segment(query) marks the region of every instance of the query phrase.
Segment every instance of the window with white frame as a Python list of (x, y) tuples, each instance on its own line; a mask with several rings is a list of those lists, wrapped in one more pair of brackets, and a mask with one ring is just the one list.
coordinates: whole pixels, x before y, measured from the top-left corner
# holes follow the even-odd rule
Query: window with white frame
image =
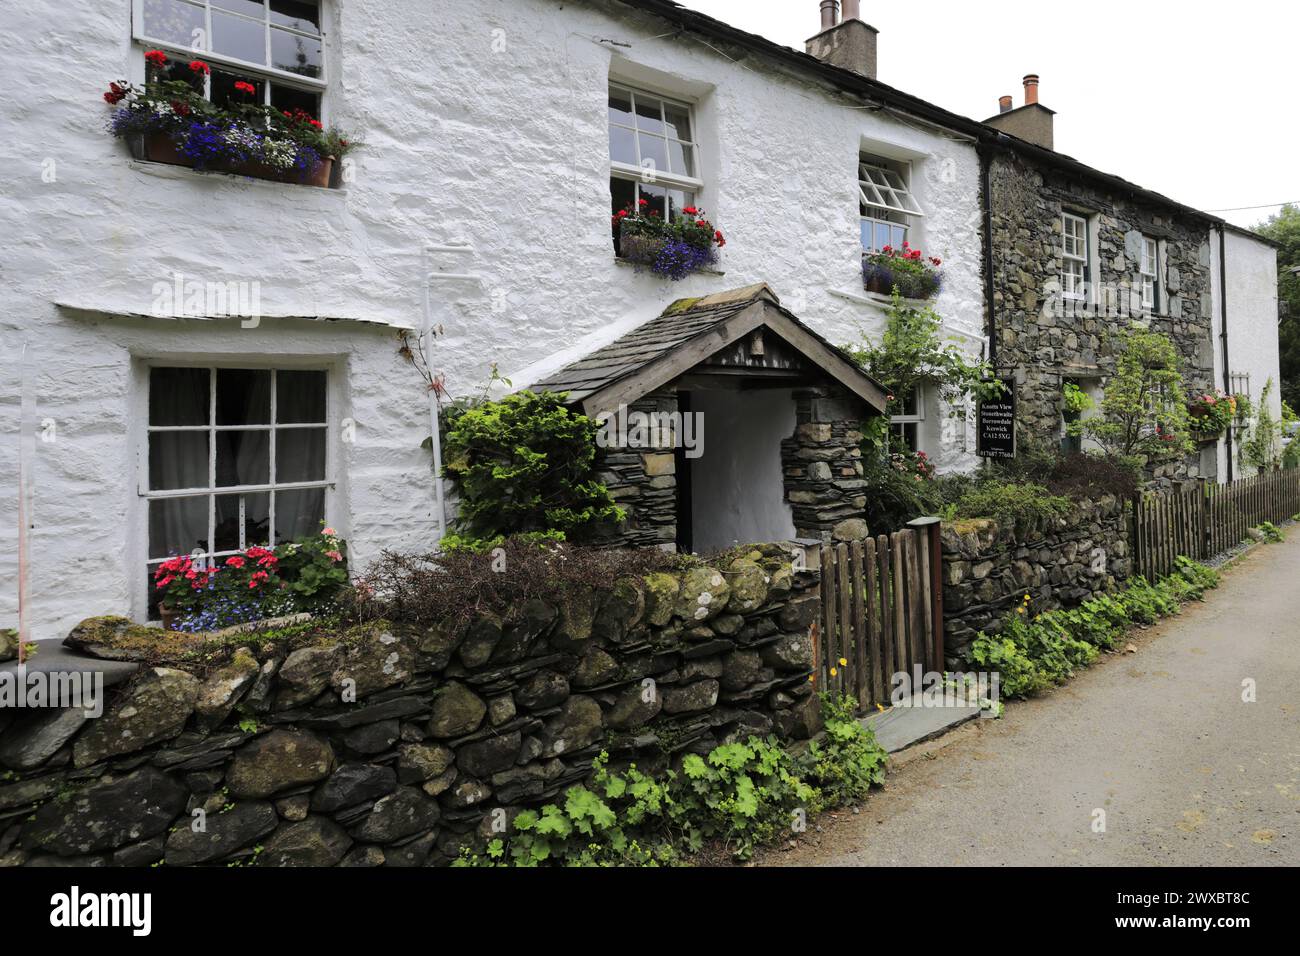
[[(254, 545), (271, 546), (319, 531), (325, 516), (326, 496), (333, 483), (329, 470), (327, 372), (320, 369), (288, 369), (156, 366), (149, 369), (147, 434), (141, 492), (147, 506), (147, 562), (150, 583), (156, 565), (174, 555), (191, 554), (209, 564)], [(157, 598), (153, 587), (149, 588), (151, 614)]]
[(925, 420), (925, 385), (919, 384), (903, 397), (899, 413), (890, 417), (890, 453), (923, 451), (920, 445), (922, 426)]
[(1062, 272), (1061, 277), (1062, 293), (1065, 298), (1080, 300), (1085, 298), (1089, 272), (1089, 253), (1088, 220), (1082, 217), (1068, 212), (1062, 214)]
[(701, 188), (699, 147), (693, 109), (690, 104), (618, 84), (610, 84), (608, 101), (611, 192), (613, 214), (645, 199), (649, 210), (670, 220), (685, 208), (694, 206)]
[(1159, 250), (1158, 240), (1143, 236), (1140, 262), (1141, 304), (1144, 309), (1155, 310), (1159, 309), (1160, 286), (1158, 274)]
[(133, 0), (134, 35), (141, 48), (159, 48), (170, 55), (169, 76), (189, 79), (188, 62), (199, 57), (210, 64), (211, 72), (205, 79), (205, 96), (218, 105), (249, 102), (249, 98), (235, 91), (237, 81), (254, 86), (253, 100), (284, 110), (303, 109), (314, 117), (320, 117), (321, 96), (325, 86), (325, 41), (320, 0)]
[(886, 247), (899, 248), (908, 240), (910, 227), (914, 218), (924, 216), (910, 189), (911, 166), (863, 153), (859, 158), (859, 188), (861, 241), (864, 252), (880, 252)]

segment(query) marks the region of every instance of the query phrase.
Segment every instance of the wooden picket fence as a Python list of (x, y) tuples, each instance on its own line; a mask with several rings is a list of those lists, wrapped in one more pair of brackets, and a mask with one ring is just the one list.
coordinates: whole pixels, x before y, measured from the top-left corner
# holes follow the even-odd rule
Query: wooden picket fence
[(1135, 573), (1152, 579), (1170, 574), (1174, 570), (1177, 556), (1182, 555), (1198, 560), (1206, 560), (1233, 548), (1247, 536), (1247, 530), (1264, 522), (1280, 523), (1300, 513), (1300, 468), (1266, 472), (1228, 484), (1220, 485), (1202, 480), (1174, 490), (1142, 496), (1133, 500), (1130, 529), (1134, 552)]
[(862, 712), (877, 703), (888, 704), (893, 674), (921, 665), (923, 671), (943, 670), (943, 614), (938, 519), (920, 519), (909, 529), (860, 541), (820, 546), (822, 615), (814, 643), (816, 683), (819, 689), (837, 691), (856, 699)]

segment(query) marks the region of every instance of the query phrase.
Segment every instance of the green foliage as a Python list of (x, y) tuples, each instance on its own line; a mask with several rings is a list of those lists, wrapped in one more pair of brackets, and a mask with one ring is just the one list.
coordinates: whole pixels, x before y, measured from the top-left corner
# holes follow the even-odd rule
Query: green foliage
[(1068, 498), (1050, 493), (1044, 486), (1033, 483), (1018, 483), (1011, 481), (990, 480), (977, 483), (956, 501), (946, 516), (956, 518), (994, 518), (1021, 526), (1028, 526), (1063, 516), (1069, 512), (1071, 504)]
[(1277, 526), (1270, 522), (1265, 521), (1259, 524), (1256, 529), (1263, 534), (1266, 542), (1273, 543), (1282, 543), (1285, 539), (1285, 535)]
[(801, 759), (804, 770), (804, 779), (819, 790), (818, 808), (830, 808), (860, 801), (866, 797), (871, 787), (883, 785), (887, 753), (876, 741), (873, 733), (862, 726), (856, 715), (856, 702), (851, 698), (822, 693), (821, 697), (825, 731), (823, 739), (810, 742)]
[(887, 389), (890, 403), (884, 420), (886, 428), (888, 415), (897, 414), (902, 401), (924, 383), (936, 386), (943, 401), (951, 403), (971, 395), (983, 398), (997, 397), (1005, 389), (1001, 382), (993, 378), (992, 366), (971, 357), (952, 342), (944, 342), (942, 336), (942, 318), (931, 308), (908, 305), (895, 291), (887, 313), (885, 329), (878, 343), (864, 334), (859, 344), (846, 347), (846, 351), (874, 378)]
[(852, 699), (821, 696), (827, 734), (795, 757), (773, 737), (722, 744), (705, 756), (685, 754), (679, 772), (669, 771), (658, 780), (631, 766), (620, 772), (610, 771), (605, 752), (594, 761), (590, 783), (569, 788), (562, 804), (551, 804), (517, 814), (507, 837), (491, 840), (481, 854), (463, 849), (458, 866), (671, 866), (711, 842), (720, 843), (739, 859), (748, 859), (759, 845), (773, 840), (807, 814), (864, 798), (871, 787), (883, 782), (886, 754), (856, 719)]
[(1281, 425), (1273, 416), (1271, 409), (1271, 397), (1276, 385), (1271, 376), (1267, 381), (1261, 394), (1254, 418), (1242, 446), (1242, 453), (1245, 461), (1259, 470), (1266, 470), (1277, 464), (1280, 458), (1280, 442), (1282, 431)]
[(1297, 434), (1286, 446), (1283, 452), (1281, 460), (1281, 464), (1284, 469), (1289, 469), (1300, 468), (1300, 434)]
[(595, 533), (602, 525), (622, 520), (624, 513), (614, 503), (606, 487), (594, 479), (596, 422), (565, 407), (563, 393), (520, 392), (495, 401), (486, 401), (449, 416), (445, 442), (445, 473), (455, 484), (461, 499), (459, 523), (468, 538), (482, 539), (527, 532), (558, 532), (570, 539), (581, 539)]
[(285, 582), (285, 589), (295, 597), (294, 608), (313, 609), (328, 605), (349, 580), (346, 563), (346, 543), (330, 528), (326, 528), (319, 534), (302, 538), (291, 543), (277, 547), (278, 573)]
[(1280, 373), (1280, 388), (1282, 396), (1292, 407), (1300, 407), (1300, 276), (1291, 271), (1295, 267), (1300, 267), (1300, 206), (1286, 204), (1278, 213), (1256, 227), (1256, 231), (1280, 244), (1281, 248), (1278, 252), (1278, 286), (1279, 298), (1287, 307), (1279, 322)]
[(1063, 384), (1063, 403), (1066, 411), (1076, 414), (1080, 414), (1095, 407), (1093, 399), (1081, 388), (1077, 384), (1068, 381)]
[(1101, 404), (1101, 414), (1070, 423), (1068, 427), (1072, 435), (1090, 438), (1098, 443), (1110, 457), (1121, 459), (1142, 458), (1148, 463), (1180, 457), (1194, 448), (1189, 435), (1187, 402), (1182, 383), (1177, 350), (1167, 335), (1136, 329), (1121, 334), (1116, 352), (1119, 356), (1116, 374), (1108, 380)]
[(968, 654), (969, 662), (999, 672), (1001, 693), (1008, 697), (1025, 697), (1049, 687), (1065, 683), (1079, 669), (1095, 662), (1100, 649), (1111, 649), (1133, 624), (1150, 624), (1177, 613), (1184, 602), (1200, 599), (1206, 590), (1217, 586), (1219, 578), (1215, 571), (1179, 555), (1175, 573), (1153, 585), (1141, 577), (1133, 578), (1122, 592), (1097, 596), (1070, 610), (1058, 609), (1031, 616), (1029, 595), (1006, 619), (999, 635), (978, 634)]

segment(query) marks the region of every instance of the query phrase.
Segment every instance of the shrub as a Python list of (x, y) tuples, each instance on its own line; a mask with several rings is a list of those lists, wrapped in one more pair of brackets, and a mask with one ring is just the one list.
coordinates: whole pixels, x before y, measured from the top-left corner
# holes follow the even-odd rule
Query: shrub
[(622, 577), (641, 575), (691, 560), (654, 549), (600, 549), (575, 547), (526, 535), (501, 539), (490, 551), (477, 546), (424, 554), (385, 552), (358, 577), (354, 593), (355, 615), (363, 619), (386, 619), (455, 629), (464, 626), (481, 610), (500, 612), (537, 598), (554, 601), (572, 587), (607, 588)]
[(594, 421), (565, 407), (563, 393), (533, 393), (525, 391), (463, 409), (449, 418), (445, 442), (445, 473), (453, 482), (461, 499), (458, 523), (470, 538), (488, 539), (517, 533), (556, 531), (573, 541), (588, 538), (607, 525), (623, 519), (624, 513), (614, 503), (606, 488), (593, 477), (597, 426)]
[(1033, 483), (1019, 483), (993, 480), (978, 483), (959, 498), (952, 517), (965, 518), (994, 518), (1021, 526), (1025, 526), (1064, 516), (1071, 508), (1071, 502), (1065, 497), (1051, 494), (1044, 486)]
[(1256, 530), (1262, 533), (1266, 542), (1273, 543), (1282, 543), (1285, 539), (1285, 535), (1277, 526), (1270, 522), (1265, 521), (1258, 525)]
[(801, 758), (804, 778), (819, 791), (818, 808), (832, 808), (864, 799), (872, 786), (883, 785), (887, 755), (876, 741), (872, 732), (862, 726), (856, 715), (856, 702), (850, 697), (838, 697), (822, 693), (825, 734), (821, 741), (811, 741)]

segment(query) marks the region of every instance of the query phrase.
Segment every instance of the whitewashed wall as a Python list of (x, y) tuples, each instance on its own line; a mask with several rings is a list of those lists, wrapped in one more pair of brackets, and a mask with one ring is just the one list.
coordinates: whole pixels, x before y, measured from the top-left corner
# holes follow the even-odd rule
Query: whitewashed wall
[[(1274, 246), (1238, 232), (1225, 231), (1227, 291), (1228, 343), (1230, 372), (1249, 373), (1252, 401), (1257, 407), (1269, 378), (1274, 382), (1269, 402), (1274, 421), (1281, 421), (1280, 366), (1278, 320), (1277, 252)], [(1214, 295), (1215, 365), (1215, 384), (1221, 388), (1224, 379), (1222, 341), (1217, 337), (1223, 328), (1220, 294), (1220, 247), (1216, 230), (1210, 235)], [(1227, 480), (1227, 444), (1221, 440), (1216, 448), (1219, 481)], [(1254, 473), (1255, 469), (1243, 462), (1238, 445), (1234, 453), (1234, 477), (1239, 478)]]
[[(337, 370), (336, 408), (350, 410), (360, 429), (332, 507), (359, 560), (430, 537), (435, 526), (426, 455), (418, 446), (428, 429), (423, 383), (397, 358), (392, 333), (356, 324), (264, 321), (259, 328), (148, 319), (89, 321), (55, 303), (108, 313), (149, 313), (154, 284), (179, 272), (193, 280), (258, 282), (263, 313), (419, 324), (421, 249), (426, 244), (470, 243), (473, 254), (435, 254), (432, 267), (480, 279), (434, 283), (434, 318), (444, 326), (437, 362), (454, 394), (476, 389), (496, 361), (503, 373), (551, 367), (658, 313), (673, 299), (766, 281), (795, 312), (833, 341), (848, 342), (880, 325), (881, 305), (860, 292), (855, 162), (863, 146), (915, 162), (914, 190), (928, 214), (916, 241), (945, 260), (946, 286), (937, 308), (980, 349), (978, 163), (971, 145), (775, 73), (752, 55), (740, 64), (652, 19), (606, 13), (618, 5), (525, 0), (472, 3), (447, 0), (330, 1), (327, 118), (366, 140), (346, 191), (275, 185), (135, 163), (103, 129), (109, 110), (100, 97), (109, 79), (140, 76), (140, 49), (130, 40), (130, 0), (77, 5), (38, 0), (9, 10), (0, 44), (0, 79), (21, 90), (0, 115), (0, 150), (9, 187), (0, 196), (1, 334), (6, 366), (0, 391), (6, 422), (0, 472), (0, 627), (16, 617), (15, 472), (18, 343), (27, 340), (36, 363), (37, 417), (56, 422), (58, 441), (38, 445), (32, 587), (39, 636), (55, 637), (85, 614), (140, 609), (141, 523), (135, 485), (132, 404), (140, 392), (133, 359), (148, 355), (271, 363), (279, 356), (329, 355)], [(610, 243), (606, 90), (611, 75), (696, 99), (707, 185), (698, 201), (729, 236), (720, 274), (669, 283), (616, 264)], [(956, 443), (939, 461), (950, 466), (971, 462)]]

